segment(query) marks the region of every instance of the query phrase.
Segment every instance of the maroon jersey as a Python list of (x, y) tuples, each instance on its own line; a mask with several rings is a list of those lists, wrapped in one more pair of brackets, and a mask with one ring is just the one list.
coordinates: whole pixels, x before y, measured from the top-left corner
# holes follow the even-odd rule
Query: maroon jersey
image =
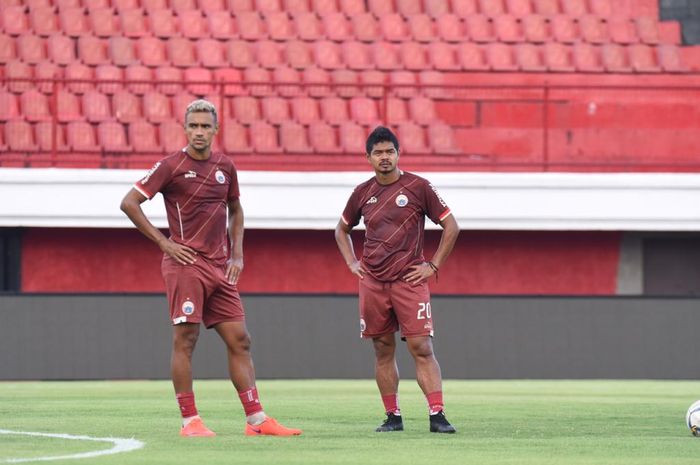
[(236, 169), (231, 159), (222, 153), (214, 153), (206, 160), (196, 160), (189, 156), (184, 149), (158, 161), (144, 177), (133, 186), (150, 200), (160, 191), (164, 197), (171, 239), (195, 250), (200, 255), (218, 265), (223, 265), (229, 257), (229, 248), (227, 207), (229, 202), (240, 197)]
[(426, 216), (437, 224), (451, 214), (450, 210), (432, 185), (425, 179), (408, 172), (401, 172), (400, 180), (388, 185), (380, 185), (374, 177), (356, 187), (349, 199), (342, 216), (342, 222), (351, 227), (355, 227), (363, 216), (366, 229), (362, 260), (365, 269), (378, 280), (386, 282), (395, 280), (403, 276), (409, 267), (423, 261), (423, 238), (424, 224)]

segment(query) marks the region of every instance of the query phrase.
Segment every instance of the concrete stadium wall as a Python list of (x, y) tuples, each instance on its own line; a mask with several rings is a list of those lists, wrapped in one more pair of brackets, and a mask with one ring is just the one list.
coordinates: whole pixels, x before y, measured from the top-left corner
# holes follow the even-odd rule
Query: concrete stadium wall
[[(437, 296), (432, 298), (436, 328), (435, 348), (445, 378), (554, 378), (622, 378), (697, 379), (700, 374), (700, 360), (694, 354), (695, 329), (700, 327), (699, 299), (560, 297), (457, 297)], [(0, 295), (0, 380), (107, 379), (160, 379), (169, 377), (170, 330), (164, 295), (24, 295)], [(360, 339), (356, 297), (320, 295), (245, 295), (244, 302), (253, 339), (254, 360), (259, 378), (373, 378), (372, 344)], [(214, 331), (203, 331), (195, 356), (194, 369), (197, 378), (227, 378), (224, 348)], [(404, 346), (400, 346), (399, 365), (403, 378), (414, 378), (414, 369)]]

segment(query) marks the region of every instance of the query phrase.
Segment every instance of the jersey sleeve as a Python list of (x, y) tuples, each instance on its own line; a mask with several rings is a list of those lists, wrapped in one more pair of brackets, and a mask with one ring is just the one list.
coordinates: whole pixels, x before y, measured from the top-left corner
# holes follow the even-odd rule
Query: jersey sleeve
[(438, 224), (444, 219), (450, 215), (451, 211), (434, 186), (427, 181), (423, 185), (424, 193), (426, 201), (426, 216), (428, 216), (433, 223)]
[(133, 187), (150, 200), (159, 192), (164, 188), (171, 179), (171, 170), (165, 160), (160, 160), (154, 164), (154, 165), (143, 178), (135, 183)]
[(361, 216), (361, 210), (358, 199), (360, 195), (357, 188), (353, 192), (348, 200), (344, 210), (342, 214), (341, 220), (347, 225), (351, 228), (359, 224)]
[(233, 165), (231, 165), (231, 169), (230, 174), (231, 180), (227, 196), (229, 201), (237, 200), (240, 196), (240, 190), (237, 175), (237, 171)]

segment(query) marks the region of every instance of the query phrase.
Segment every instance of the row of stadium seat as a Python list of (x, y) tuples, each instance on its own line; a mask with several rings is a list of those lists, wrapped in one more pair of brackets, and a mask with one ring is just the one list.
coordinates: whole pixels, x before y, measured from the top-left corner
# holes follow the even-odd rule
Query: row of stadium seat
[(380, 40), (395, 42), (414, 40), (424, 42), (437, 41), (513, 42), (522, 41), (542, 42), (552, 40), (568, 43), (581, 40), (593, 43), (617, 42), (624, 43), (640, 42), (654, 44), (660, 42), (659, 23), (655, 18), (642, 16), (633, 18), (609, 18), (587, 15), (576, 18), (564, 15), (549, 16), (533, 14), (520, 17), (513, 15), (500, 15), (493, 17), (477, 14), (461, 17), (454, 14), (445, 14), (433, 19), (429, 15), (417, 14), (405, 18), (397, 13), (377, 18), (368, 12), (348, 18), (342, 13), (331, 14), (321, 18), (313, 13), (299, 13), (291, 17), (285, 12), (261, 16), (256, 12), (245, 12), (232, 16), (226, 11), (213, 13), (205, 17), (200, 11), (194, 10), (175, 16), (171, 10), (157, 10), (146, 15), (140, 10), (124, 10), (116, 17), (111, 9), (91, 10), (87, 15), (80, 8), (65, 10), (57, 15), (49, 9), (40, 11), (44, 15), (32, 20), (31, 27), (21, 18), (11, 17), (12, 10), (3, 10), (3, 33), (13, 37), (30, 33), (43, 37), (48, 37), (59, 33), (74, 38), (87, 36), (105, 38), (120, 36), (134, 38), (147, 37), (168, 38), (172, 37), (230, 39), (238, 38), (253, 41), (269, 39), (278, 41), (297, 40), (313, 41), (328, 40), (339, 42), (354, 40), (369, 42)]
[(18, 15), (27, 11), (31, 13), (39, 9), (56, 7), (60, 11), (71, 8), (82, 8), (89, 10), (112, 8), (117, 11), (141, 9), (149, 13), (158, 10), (169, 9), (178, 14), (189, 11), (198, 10), (208, 14), (212, 12), (229, 11), (233, 13), (256, 11), (265, 14), (284, 12), (292, 14), (304, 12), (312, 12), (322, 17), (336, 13), (343, 13), (349, 17), (369, 12), (378, 17), (398, 13), (406, 17), (417, 14), (424, 14), (436, 18), (444, 14), (453, 13), (464, 17), (474, 14), (482, 14), (493, 16), (508, 14), (523, 16), (534, 13), (550, 16), (562, 14), (576, 18), (590, 13), (601, 17), (622, 16), (632, 16), (633, 12), (624, 3), (613, 0), (395, 0), (206, 0), (4, 0), (2, 8), (14, 10), (11, 15)]
[[(15, 152), (52, 151), (55, 146), (58, 152), (127, 152), (148, 153), (176, 151), (186, 145), (182, 124), (169, 119), (157, 125), (141, 121), (125, 125), (114, 122), (103, 122), (95, 125), (85, 122), (74, 122), (56, 125), (50, 122), (9, 121), (4, 124), (0, 149)], [(234, 155), (251, 153), (264, 154), (280, 153), (317, 154), (339, 153), (356, 154), (363, 153), (363, 143), (372, 127), (346, 121), (337, 127), (318, 121), (305, 125), (292, 121), (285, 121), (276, 126), (263, 121), (254, 121), (249, 126), (230, 120), (223, 122), (222, 145), (224, 150)], [(395, 126), (401, 141), (403, 150), (415, 154), (454, 154), (458, 152), (451, 127), (437, 122), (425, 128), (409, 121)]]

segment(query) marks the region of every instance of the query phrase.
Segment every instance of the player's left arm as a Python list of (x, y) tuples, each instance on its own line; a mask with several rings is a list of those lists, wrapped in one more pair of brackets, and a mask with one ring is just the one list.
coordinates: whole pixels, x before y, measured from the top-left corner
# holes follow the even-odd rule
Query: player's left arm
[(403, 278), (411, 284), (417, 284), (427, 279), (436, 274), (452, 251), (459, 233), (459, 227), (457, 222), (453, 215), (449, 214), (448, 216), (441, 220), (439, 224), (443, 229), (439, 246), (430, 261), (411, 266), (409, 272)]
[(233, 284), (237, 283), (244, 266), (243, 259), (244, 214), (239, 198), (228, 201), (228, 230), (231, 246), (231, 256), (228, 262), (227, 267), (226, 276), (229, 282)]

